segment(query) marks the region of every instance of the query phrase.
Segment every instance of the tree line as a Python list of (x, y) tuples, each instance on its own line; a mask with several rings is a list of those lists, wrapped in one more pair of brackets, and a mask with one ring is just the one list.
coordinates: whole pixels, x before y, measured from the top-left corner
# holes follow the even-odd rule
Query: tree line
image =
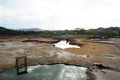
[(22, 31), (16, 30), (8, 29), (4, 27), (0, 27), (0, 34), (15, 35), (30, 35), (28, 34), (33, 35), (49, 35), (47, 36), (54, 35), (52, 36), (56, 35), (54, 36), (67, 35), (86, 35), (90, 36), (88, 35), (97, 36), (110, 36), (108, 37), (120, 36), (120, 27), (116, 27), (102, 28), (102, 27), (95, 29), (90, 29), (88, 30), (77, 28), (74, 30), (55, 30), (51, 31), (47, 30), (39, 31)]

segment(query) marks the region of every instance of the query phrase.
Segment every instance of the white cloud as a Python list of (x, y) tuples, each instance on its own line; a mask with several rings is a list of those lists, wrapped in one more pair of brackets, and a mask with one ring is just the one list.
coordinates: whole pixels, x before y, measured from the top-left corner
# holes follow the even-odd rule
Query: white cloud
[[(22, 27), (29, 25), (29, 27), (39, 27), (45, 29), (72, 29), (77, 27), (88, 28), (104, 27), (115, 26), (119, 26), (119, 21), (116, 20), (120, 20), (120, 10), (119, 12), (120, 4), (119, 6), (120, 2), (119, 0), (28, 0), (4, 0), (7, 2), (1, 3), (0, 4), (0, 17), (13, 21), (21, 21), (19, 22), (15, 22), (16, 24), (18, 23), (18, 25), (13, 24), (15, 26), (19, 28), (21, 27), (19, 25), (22, 25)], [(13, 23), (9, 23), (9, 25), (7, 25), (7, 21), (6, 23), (6, 27)], [(2, 2), (1, 0), (0, 2)]]
[(0, 17), (15, 17), (16, 16), (15, 12), (12, 11), (7, 8), (6, 8), (2, 6), (0, 6)]

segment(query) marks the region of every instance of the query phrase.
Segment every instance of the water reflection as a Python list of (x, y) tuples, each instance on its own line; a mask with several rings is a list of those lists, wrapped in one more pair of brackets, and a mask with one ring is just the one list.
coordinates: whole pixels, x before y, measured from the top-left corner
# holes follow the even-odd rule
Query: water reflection
[(86, 68), (83, 67), (69, 66), (62, 64), (58, 64), (54, 65), (46, 65), (30, 66), (28, 68), (28, 74), (21, 75), (17, 76), (16, 74), (16, 70), (14, 69), (9, 70), (4, 72), (0, 74), (0, 80), (34, 80), (32, 79), (37, 80), (86, 80)]

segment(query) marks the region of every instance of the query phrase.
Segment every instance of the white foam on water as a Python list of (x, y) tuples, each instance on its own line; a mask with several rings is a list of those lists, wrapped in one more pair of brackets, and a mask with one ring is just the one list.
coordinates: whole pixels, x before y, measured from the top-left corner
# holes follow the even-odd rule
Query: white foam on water
[(67, 48), (80, 48), (80, 46), (75, 45), (71, 45), (70, 43), (65, 40), (61, 40), (60, 42), (54, 44), (55, 46), (56, 47), (64, 49)]

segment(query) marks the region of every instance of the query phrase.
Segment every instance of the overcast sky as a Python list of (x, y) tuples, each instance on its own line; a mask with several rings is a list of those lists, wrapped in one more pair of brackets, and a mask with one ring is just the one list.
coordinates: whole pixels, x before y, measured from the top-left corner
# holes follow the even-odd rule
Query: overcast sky
[(7, 28), (17, 29), (24, 28), (37, 28), (53, 30), (60, 29), (68, 29), (83, 28), (87, 29), (91, 28), (106, 27), (116, 26), (120, 26), (120, 0), (0, 0), (0, 26), (3, 26)]

